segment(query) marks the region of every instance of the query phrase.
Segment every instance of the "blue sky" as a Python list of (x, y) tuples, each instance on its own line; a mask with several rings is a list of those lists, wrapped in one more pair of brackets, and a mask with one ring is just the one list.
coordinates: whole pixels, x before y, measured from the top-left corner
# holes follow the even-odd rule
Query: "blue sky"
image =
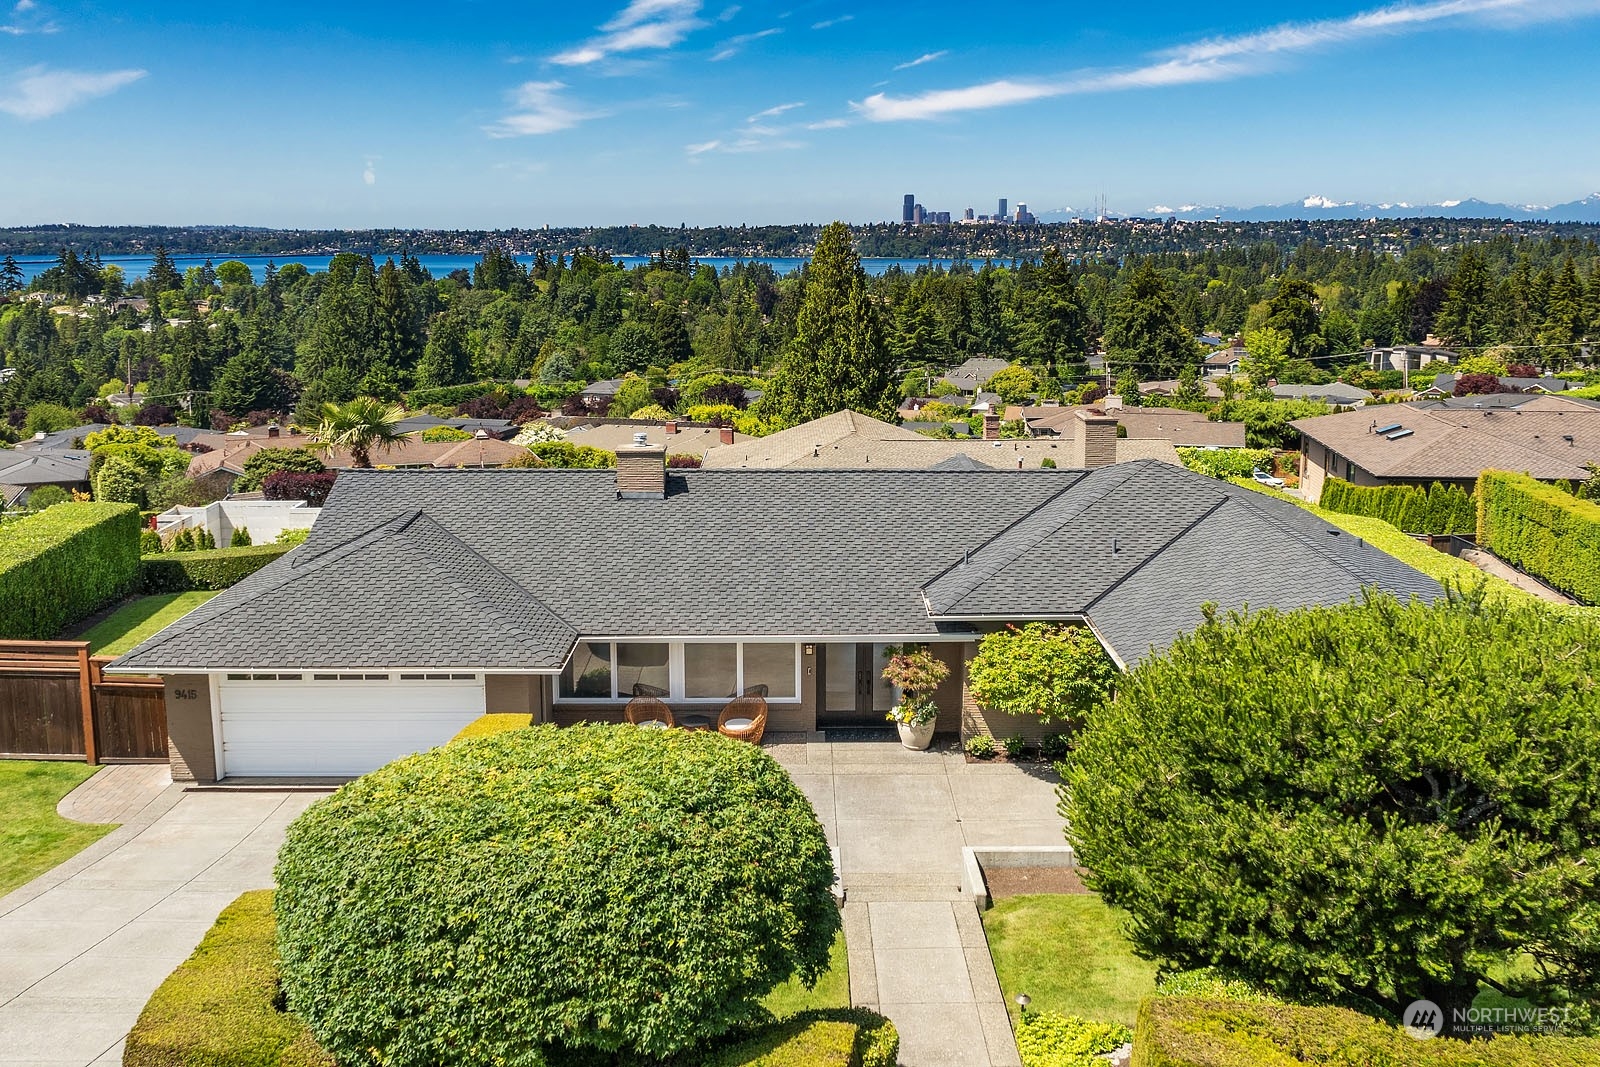
[(829, 0), (774, 4), (709, 0), (594, 0), (579, 5), (471, 0), (429, 6), (361, 1), (200, 6), (0, 0), (0, 223), (234, 223), (279, 226), (505, 227), (594, 223), (755, 223), (898, 218), (900, 196), (911, 191), (930, 209), (990, 211), (1000, 195), (1039, 211), (1088, 207), (1103, 193), (1114, 210), (1141, 212), (1155, 205), (1280, 203), (1315, 193), (1337, 199), (1425, 202), (1469, 197), (1548, 205), (1600, 190), (1595, 56), (1600, 56), (1600, 0), (1435, 0), (1391, 6), (1014, 3), (997, 7), (931, 0), (915, 5)]

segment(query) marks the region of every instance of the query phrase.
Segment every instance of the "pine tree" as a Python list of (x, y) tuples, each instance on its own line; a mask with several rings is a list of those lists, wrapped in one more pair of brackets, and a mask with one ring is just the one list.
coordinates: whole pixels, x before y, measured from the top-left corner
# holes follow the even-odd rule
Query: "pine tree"
[(158, 245), (155, 251), (152, 265), (147, 275), (148, 286), (151, 291), (149, 295), (153, 298), (159, 293), (183, 289), (183, 280), (163, 245)]
[(243, 349), (223, 366), (217, 378), (212, 397), (212, 406), (235, 416), (242, 416), (252, 411), (282, 410), (288, 406), (288, 397), (265, 349), (251, 338), (246, 340)]
[(447, 311), (437, 317), (422, 357), (416, 368), (416, 384), (422, 388), (433, 388), (466, 383), (471, 376), (471, 358), (467, 321), (455, 311)]
[(680, 310), (675, 306), (664, 302), (658, 306), (653, 322), (653, 333), (657, 352), (665, 364), (669, 365), (690, 360), (694, 355), (691, 341)]
[[(1555, 346), (1570, 346), (1584, 336), (1586, 324), (1585, 289), (1573, 259), (1569, 256), (1565, 258), (1550, 287), (1546, 304), (1545, 319), (1538, 332), (1538, 343)], [(1552, 362), (1566, 358), (1567, 352), (1552, 353)]]
[(0, 295), (16, 292), (23, 288), (23, 275), (21, 269), (12, 255), (8, 254), (0, 264)]
[(1108, 363), (1119, 373), (1134, 368), (1147, 380), (1174, 379), (1185, 365), (1199, 365), (1200, 359), (1199, 346), (1182, 322), (1169, 284), (1147, 259), (1134, 269), (1122, 291), (1113, 299), (1107, 317), (1105, 332)]
[(764, 415), (792, 425), (846, 409), (883, 418), (892, 418), (897, 405), (891, 375), (893, 360), (884, 341), (876, 309), (868, 295), (866, 274), (852, 247), (849, 227), (836, 221), (821, 232), (808, 270), (804, 297), (797, 314), (795, 337), (790, 341), (761, 403)]
[(1494, 289), (1484, 256), (1475, 248), (1469, 246), (1462, 255), (1455, 274), (1448, 284), (1443, 301), (1433, 322), (1433, 329), (1448, 344), (1454, 346), (1477, 346), (1494, 341), (1492, 293)]
[(1031, 276), (1032, 286), (1018, 290), (1018, 325), (1017, 348), (1024, 355), (1048, 367), (1053, 378), (1075, 383), (1083, 379), (1086, 372), (1087, 332), (1084, 315), (1070, 268), (1056, 246), (1051, 246), (1045, 251), (1041, 265)]

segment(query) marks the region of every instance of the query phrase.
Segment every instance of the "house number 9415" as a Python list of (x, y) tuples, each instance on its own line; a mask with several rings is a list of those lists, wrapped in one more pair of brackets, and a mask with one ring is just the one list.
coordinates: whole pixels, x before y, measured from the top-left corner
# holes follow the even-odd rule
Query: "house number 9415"
[(194, 700), (198, 699), (198, 690), (191, 688), (181, 688), (173, 690), (173, 695), (176, 700)]

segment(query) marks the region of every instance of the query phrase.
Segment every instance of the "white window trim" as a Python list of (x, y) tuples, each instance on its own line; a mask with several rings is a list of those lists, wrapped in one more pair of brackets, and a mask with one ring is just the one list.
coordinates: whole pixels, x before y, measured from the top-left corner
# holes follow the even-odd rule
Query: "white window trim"
[(779, 639), (722, 639), (712, 638), (687, 640), (643, 639), (633, 638), (617, 639), (583, 638), (582, 644), (608, 644), (611, 650), (610, 671), (612, 697), (575, 697), (562, 695), (562, 675), (556, 676), (553, 702), (557, 705), (624, 705), (634, 697), (617, 691), (619, 673), (617, 648), (623, 644), (668, 644), (669, 693), (665, 699), (675, 704), (714, 706), (725, 704), (730, 697), (693, 698), (685, 696), (684, 645), (689, 644), (727, 644), (737, 647), (735, 693), (746, 689), (743, 646), (747, 644), (792, 645), (794, 652), (794, 697), (766, 697), (769, 704), (797, 705), (803, 702), (802, 671), (804, 659), (800, 643)]

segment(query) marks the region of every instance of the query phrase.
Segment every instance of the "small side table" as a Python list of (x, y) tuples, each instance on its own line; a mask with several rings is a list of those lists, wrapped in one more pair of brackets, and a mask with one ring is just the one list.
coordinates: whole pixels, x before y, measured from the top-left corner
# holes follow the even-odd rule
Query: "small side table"
[(715, 719), (711, 716), (704, 714), (688, 714), (676, 716), (676, 725), (688, 730), (709, 730), (715, 727)]

